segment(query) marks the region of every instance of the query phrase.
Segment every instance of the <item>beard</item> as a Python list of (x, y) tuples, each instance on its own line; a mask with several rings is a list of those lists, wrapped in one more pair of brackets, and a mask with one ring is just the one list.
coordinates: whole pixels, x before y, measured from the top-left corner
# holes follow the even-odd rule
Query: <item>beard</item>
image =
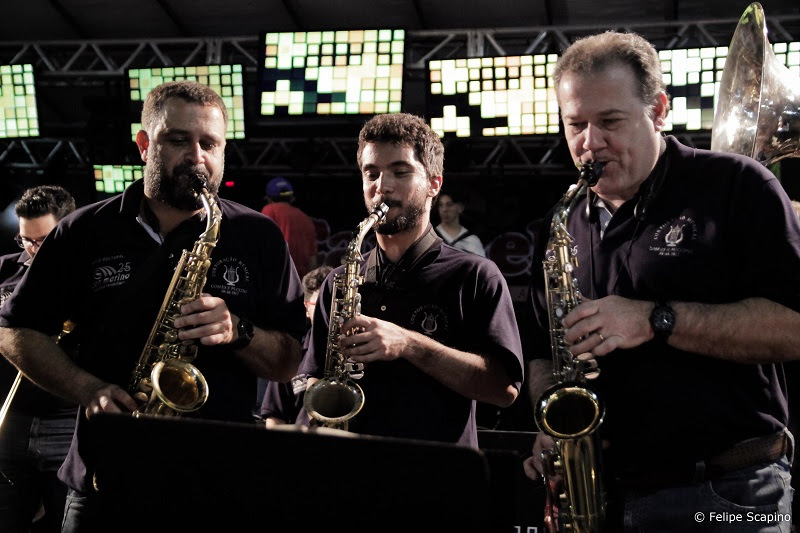
[(400, 213), (393, 217), (387, 216), (384, 222), (375, 227), (375, 232), (384, 235), (392, 235), (418, 227), (424, 213), (424, 203), (415, 203), (413, 197), (405, 208), (400, 201), (384, 200), (388, 207), (392, 208), (397, 207), (401, 209)]
[(199, 198), (194, 186), (196, 174), (205, 177), (206, 186), (211, 194), (217, 195), (221, 180), (220, 176), (210, 176), (205, 168), (201, 166), (193, 166), (183, 162), (169, 171), (159, 156), (151, 157), (151, 161), (146, 166), (144, 174), (146, 189), (150, 198), (164, 203), (177, 209), (189, 211), (196, 211), (199, 207)]

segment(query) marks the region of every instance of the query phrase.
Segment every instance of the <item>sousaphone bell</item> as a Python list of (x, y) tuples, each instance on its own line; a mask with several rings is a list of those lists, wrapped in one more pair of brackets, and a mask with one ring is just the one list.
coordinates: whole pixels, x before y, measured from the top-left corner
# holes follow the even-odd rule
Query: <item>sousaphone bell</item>
[(778, 60), (768, 40), (764, 12), (761, 5), (755, 1), (747, 7), (740, 19), (730, 44), (720, 83), (717, 107), (712, 128), (711, 150), (747, 155), (767, 166), (787, 157), (800, 157), (800, 78)]

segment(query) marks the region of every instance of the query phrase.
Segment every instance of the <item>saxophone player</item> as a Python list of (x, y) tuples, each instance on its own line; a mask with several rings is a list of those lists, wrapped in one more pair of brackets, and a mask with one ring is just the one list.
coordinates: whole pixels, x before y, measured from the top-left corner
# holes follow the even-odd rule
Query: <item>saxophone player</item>
[[(794, 442), (787, 430), (786, 386), (781, 363), (800, 356), (800, 227), (780, 183), (763, 165), (747, 157), (685, 147), (674, 137), (662, 135), (670, 107), (656, 49), (638, 35), (609, 32), (578, 40), (561, 55), (554, 72), (555, 87), (571, 157), (578, 166), (591, 161), (604, 164), (599, 181), (577, 200), (567, 223), (578, 265), (574, 273), (583, 300), (563, 320), (565, 341), (574, 355), (594, 357), (600, 373), (592, 384), (605, 403), (606, 417), (599, 431), (604, 444), (603, 467), (608, 502), (607, 531), (706, 531), (724, 527), (739, 531), (790, 531), (790, 467)], [(526, 347), (531, 398), (538, 398), (552, 376), (548, 330), (548, 313), (543, 275), (533, 276), (529, 304), (532, 314), (530, 345)], [(540, 477), (545, 436), (540, 433), (525, 467), (529, 477)], [(543, 261), (547, 236), (542, 235), (534, 255)]]
[[(349, 422), (349, 430), (356, 433), (457, 443), (477, 448), (476, 400), (504, 407), (516, 400), (522, 379), (521, 346), (511, 297), (503, 276), (493, 262), (442, 243), (430, 223), (430, 211), (443, 183), (443, 143), (421, 118), (404, 113), (375, 116), (360, 131), (357, 157), (362, 178), (363, 197), (368, 212), (383, 202), (389, 207), (384, 219), (374, 226), (377, 244), (365, 257), (359, 271), (364, 278), (359, 290), (361, 312), (342, 324), (338, 347), (345, 358), (365, 365), (362, 377), (356, 381), (363, 390), (364, 406)], [(312, 325), (312, 336), (303, 364), (315, 378), (323, 377), (334, 277), (346, 269), (343, 265), (328, 276), (321, 289)]]
[[(0, 352), (42, 388), (82, 405), (70, 452), (58, 475), (70, 487), (63, 531), (107, 531), (92, 485), (92, 447), (103, 445), (91, 438), (89, 419), (101, 412), (129, 412), (138, 408), (126, 387), (166, 294), (183, 251), (191, 248), (207, 224), (205, 211), (198, 208), (194, 182), (200, 176), (206, 192), (216, 196), (223, 175), (227, 112), (223, 99), (207, 86), (192, 82), (172, 82), (155, 87), (146, 97), (136, 142), (145, 165), (143, 180), (133, 184), (122, 194), (82, 208), (62, 220), (40, 250), (28, 274), (4, 307), (0, 323)], [(286, 382), (295, 374), (301, 358), (300, 340), (305, 332), (301, 285), (279, 228), (267, 217), (233, 202), (217, 199), (221, 215), (218, 241), (210, 257), (203, 291), (197, 299), (181, 305), (173, 325), (180, 341), (194, 341), (199, 348), (195, 364), (207, 380), (211, 393), (206, 404), (193, 416), (224, 421), (252, 423), (251, 408), (255, 401), (257, 376)], [(68, 317), (78, 324), (75, 332), (81, 345), (74, 363), (48, 339)]]

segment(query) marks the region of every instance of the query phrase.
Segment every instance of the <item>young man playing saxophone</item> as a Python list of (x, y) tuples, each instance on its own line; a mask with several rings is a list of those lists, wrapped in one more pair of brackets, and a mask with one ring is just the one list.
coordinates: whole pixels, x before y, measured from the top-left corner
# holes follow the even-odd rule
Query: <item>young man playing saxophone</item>
[[(383, 201), (389, 208), (385, 218), (375, 226), (377, 244), (359, 268), (365, 283), (360, 287), (361, 313), (341, 325), (340, 351), (344, 357), (365, 365), (363, 377), (357, 381), (364, 393), (364, 408), (349, 421), (349, 430), (358, 433), (456, 443), (477, 448), (476, 400), (506, 407), (516, 399), (522, 379), (521, 348), (511, 297), (502, 274), (490, 260), (447, 246), (435, 233), (430, 222), (431, 207), (442, 186), (444, 149), (441, 141), (421, 118), (403, 113), (376, 116), (365, 124), (359, 136), (358, 158), (365, 204), (369, 212)], [(312, 338), (302, 366), (314, 377), (322, 378), (326, 354), (334, 276), (330, 274), (321, 289), (312, 326)], [(314, 386), (309, 379), (306, 403)], [(344, 265), (332, 274), (343, 273)]]
[[(145, 166), (144, 179), (131, 185), (123, 194), (78, 210), (63, 220), (42, 247), (36, 261), (0, 315), (0, 351), (39, 386), (83, 406), (72, 448), (59, 476), (70, 488), (63, 532), (108, 530), (97, 518), (97, 500), (92, 491), (92, 458), (87, 419), (101, 412), (129, 412), (139, 407), (126, 388), (156, 319), (183, 250), (191, 250), (206, 226), (205, 211), (198, 208), (193, 182), (198, 175), (205, 179), (209, 192), (216, 194), (223, 175), (227, 111), (221, 98), (208, 87), (192, 82), (177, 82), (160, 85), (147, 95), (142, 114), (142, 129), (136, 139)], [(301, 357), (300, 340), (305, 330), (301, 285), (279, 228), (265, 216), (233, 202), (218, 199), (222, 214), (217, 245), (211, 255), (203, 295), (181, 307), (182, 315), (173, 322), (180, 341), (195, 340), (200, 349), (194, 364), (207, 379), (211, 392), (207, 403), (191, 416), (237, 422), (251, 422), (257, 376), (286, 382), (295, 374)], [(49, 340), (66, 319), (73, 320), (81, 343), (76, 363)]]

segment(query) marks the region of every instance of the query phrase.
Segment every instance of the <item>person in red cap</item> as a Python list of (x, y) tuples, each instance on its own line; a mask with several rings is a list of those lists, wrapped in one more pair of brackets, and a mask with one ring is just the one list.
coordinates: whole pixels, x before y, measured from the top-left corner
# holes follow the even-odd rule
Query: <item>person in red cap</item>
[(295, 198), (292, 184), (283, 177), (275, 177), (268, 182), (266, 188), (266, 196), (267, 204), (262, 208), (261, 212), (271, 218), (279, 227), (289, 247), (290, 254), (300, 278), (317, 266), (317, 239), (315, 226), (310, 217), (300, 209), (292, 204)]

